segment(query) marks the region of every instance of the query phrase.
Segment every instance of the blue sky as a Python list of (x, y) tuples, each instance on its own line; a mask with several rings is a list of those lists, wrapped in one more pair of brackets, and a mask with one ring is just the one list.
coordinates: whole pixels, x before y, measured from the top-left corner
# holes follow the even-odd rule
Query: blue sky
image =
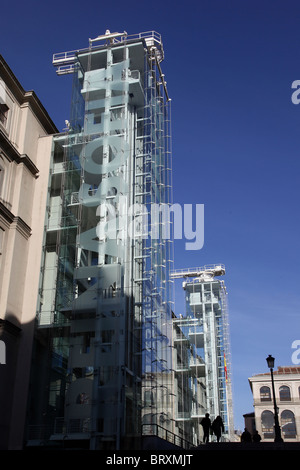
[[(227, 285), (231, 338), (233, 393), (236, 428), (243, 428), (243, 414), (253, 411), (248, 376), (267, 371), (265, 359), (269, 353), (276, 357), (275, 365), (291, 365), (292, 341), (300, 339), (299, 322), (300, 299), (299, 276), (299, 255), (300, 105), (294, 105), (291, 100), (293, 80), (300, 80), (300, 3), (296, 1), (260, 0), (220, 0), (175, 2), (167, 0), (154, 3), (134, 0), (109, 2), (105, 1), (74, 2), (1, 1), (1, 53), (25, 89), (35, 91), (58, 128), (62, 130), (70, 112), (71, 77), (57, 77), (52, 62), (52, 54), (86, 47), (89, 39), (104, 33), (106, 29), (132, 34), (153, 29), (162, 35), (166, 59), (162, 65), (172, 103), (173, 167), (174, 202), (182, 204), (205, 204), (205, 246), (200, 251), (185, 251), (184, 240), (175, 242), (175, 268), (221, 263), (226, 265), (225, 281)], [(177, 310), (182, 308), (183, 296), (181, 292), (176, 299)]]

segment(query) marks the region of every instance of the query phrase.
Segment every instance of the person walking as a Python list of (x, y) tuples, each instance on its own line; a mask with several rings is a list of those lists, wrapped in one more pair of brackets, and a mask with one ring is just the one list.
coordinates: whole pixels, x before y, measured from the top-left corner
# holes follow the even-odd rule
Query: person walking
[(217, 442), (219, 442), (221, 437), (222, 432), (224, 432), (224, 425), (221, 416), (217, 416), (213, 422), (211, 427), (212, 427), (213, 432), (216, 436), (217, 438)]
[(257, 430), (256, 430), (252, 438), (253, 442), (258, 443), (261, 441), (261, 437)]
[(247, 443), (252, 442), (252, 438), (250, 433), (247, 429), (246, 427), (244, 430), (244, 431), (241, 436), (241, 442)]
[(209, 442), (209, 435), (211, 427), (211, 421), (209, 417), (209, 413), (206, 413), (204, 418), (202, 420), (200, 424), (202, 425), (204, 434), (203, 437), (204, 444)]

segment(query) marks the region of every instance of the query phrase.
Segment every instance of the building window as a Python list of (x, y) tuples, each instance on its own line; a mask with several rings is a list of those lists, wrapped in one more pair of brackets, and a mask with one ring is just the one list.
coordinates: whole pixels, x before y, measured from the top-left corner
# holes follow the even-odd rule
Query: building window
[(270, 410), (266, 410), (262, 412), (261, 417), (261, 421), (262, 431), (264, 438), (269, 439), (274, 438), (274, 419), (273, 412), (269, 411)]
[(6, 104), (2, 103), (0, 103), (0, 123), (5, 127), (6, 127), (8, 114), (9, 110), (8, 106)]
[(289, 410), (283, 410), (281, 414), (281, 425), (283, 434), (285, 438), (296, 438), (296, 429), (295, 418), (294, 413)]
[(280, 401), (291, 401), (290, 388), (287, 386), (281, 386), (279, 389), (279, 393)]
[(270, 388), (268, 386), (264, 386), (260, 388), (260, 400), (263, 401), (271, 401), (271, 395)]

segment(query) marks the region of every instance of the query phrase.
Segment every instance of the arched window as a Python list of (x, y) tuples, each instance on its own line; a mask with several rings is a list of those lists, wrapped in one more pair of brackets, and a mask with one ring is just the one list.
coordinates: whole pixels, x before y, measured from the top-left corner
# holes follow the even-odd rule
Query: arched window
[(291, 401), (290, 388), (287, 386), (281, 386), (279, 389), (279, 393), (280, 401)]
[(283, 434), (285, 438), (296, 438), (296, 434), (297, 434), (296, 430), (295, 417), (293, 412), (289, 410), (283, 410), (281, 414), (281, 426)]
[(270, 410), (266, 410), (262, 412), (261, 417), (262, 432), (264, 436), (264, 438), (274, 438), (274, 419), (273, 412), (269, 411)]
[(260, 389), (260, 400), (263, 401), (271, 401), (271, 392), (269, 387), (267, 386), (262, 386)]

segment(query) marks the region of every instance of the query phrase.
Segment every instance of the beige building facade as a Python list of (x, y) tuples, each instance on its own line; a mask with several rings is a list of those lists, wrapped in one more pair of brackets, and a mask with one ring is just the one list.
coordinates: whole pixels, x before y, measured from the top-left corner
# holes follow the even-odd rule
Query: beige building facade
[[(295, 442), (300, 440), (300, 367), (293, 366), (289, 367), (281, 367), (279, 366), (277, 370), (273, 372), (276, 402), (281, 430), (281, 436), (285, 442)], [(262, 438), (262, 441), (274, 441), (274, 407), (271, 378), (270, 372), (253, 376), (249, 380), (250, 386), (253, 394), (256, 428)]]
[(25, 91), (1, 55), (0, 58), (0, 334), (1, 346), (0, 369), (0, 395), (1, 399), (0, 420), (0, 449), (17, 449), (23, 446), (23, 429), (25, 420), (34, 323), (36, 314), (38, 288), (48, 184), (52, 143), (52, 135), (58, 131), (34, 91)]

